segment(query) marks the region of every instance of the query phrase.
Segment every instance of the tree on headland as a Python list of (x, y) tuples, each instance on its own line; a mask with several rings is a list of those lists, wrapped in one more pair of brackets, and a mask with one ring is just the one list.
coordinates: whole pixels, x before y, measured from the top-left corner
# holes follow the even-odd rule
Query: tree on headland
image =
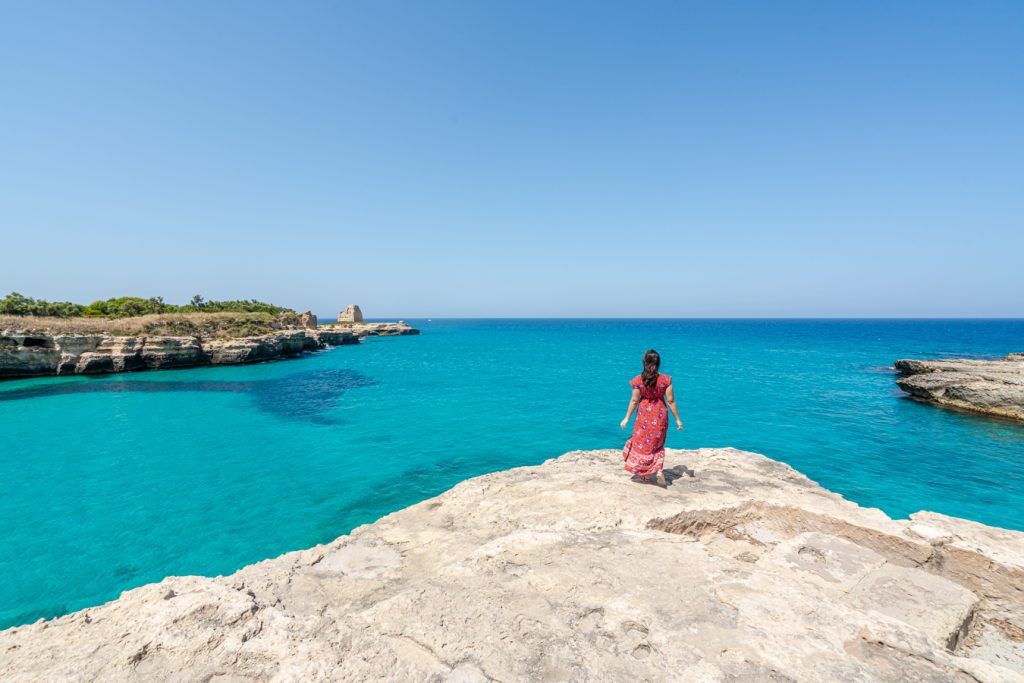
[(116, 318), (134, 317), (158, 313), (224, 312), (249, 313), (266, 313), (274, 315), (295, 312), (291, 309), (254, 300), (206, 301), (198, 294), (186, 305), (167, 304), (161, 296), (145, 298), (137, 297), (122, 297), (95, 301), (86, 306), (69, 302), (50, 302), (35, 299), (13, 292), (0, 300), (0, 314), (25, 316), (77, 317)]
[(58, 317), (64, 318), (81, 316), (85, 306), (68, 302), (48, 302), (44, 300), (38, 300), (24, 296), (16, 292), (12, 293), (0, 300), (0, 314), (15, 315), (28, 315)]

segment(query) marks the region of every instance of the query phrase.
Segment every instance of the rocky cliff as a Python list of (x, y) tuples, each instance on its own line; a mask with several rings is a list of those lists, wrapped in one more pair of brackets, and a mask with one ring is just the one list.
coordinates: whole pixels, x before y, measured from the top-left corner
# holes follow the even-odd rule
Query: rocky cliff
[(73, 374), (97, 374), (152, 369), (189, 367), (207, 365), (252, 363), (291, 357), (327, 346), (359, 343), (356, 333), (339, 331), (321, 333), (315, 330), (290, 330), (257, 336), (221, 339), (208, 339), (201, 336), (113, 336), (101, 334), (81, 335), (54, 335), (14, 331), (0, 332), (0, 378)]
[(7, 681), (97, 680), (310, 681), (944, 681), (1024, 681), (1024, 535), (927, 512), (899, 521), (846, 501), (777, 461), (728, 448), (669, 452), (667, 489), (630, 480), (616, 451), (574, 452), (537, 467), (520, 468), (468, 480), (442, 495), (383, 518), (333, 542), (249, 566), (226, 578), (175, 577), (125, 593), (107, 605), (0, 633), (0, 679)]
[(947, 406), (1024, 421), (1024, 354), (1015, 353), (1000, 360), (989, 361), (958, 359), (936, 360), (897, 360), (894, 367), (902, 376), (896, 380), (899, 387), (916, 398)]

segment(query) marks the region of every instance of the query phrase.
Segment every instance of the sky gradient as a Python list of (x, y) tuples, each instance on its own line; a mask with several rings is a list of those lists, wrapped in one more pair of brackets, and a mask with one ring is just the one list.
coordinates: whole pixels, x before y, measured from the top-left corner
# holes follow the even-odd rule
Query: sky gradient
[(1024, 2), (747, 2), (573, 2), (35, 3), (0, 1), (0, 292), (83, 302), (120, 295), (163, 296), (166, 300), (256, 298), (329, 316), (350, 302), (372, 317), (512, 316), (650, 317), (949, 317), (1024, 316)]

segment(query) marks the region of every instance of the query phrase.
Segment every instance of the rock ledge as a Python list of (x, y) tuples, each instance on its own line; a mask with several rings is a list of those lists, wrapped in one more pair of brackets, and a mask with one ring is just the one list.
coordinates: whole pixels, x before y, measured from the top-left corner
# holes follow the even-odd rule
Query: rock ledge
[(1024, 535), (932, 513), (918, 513), (901, 522), (843, 500), (782, 463), (731, 448), (668, 452), (668, 489), (629, 480), (615, 451), (573, 452), (537, 467), (518, 468), (469, 480), (435, 498), (402, 510), (326, 544), (249, 566), (226, 578), (174, 577), (127, 592), (109, 604), (0, 633), (0, 680), (11, 681), (61, 680), (416, 681), (1019, 681), (1024, 678)]
[(931, 360), (897, 360), (894, 367), (902, 376), (896, 380), (899, 387), (918, 399), (950, 407), (1019, 420), (1024, 420), (1024, 354), (1014, 353), (1002, 359), (989, 361), (961, 359)]

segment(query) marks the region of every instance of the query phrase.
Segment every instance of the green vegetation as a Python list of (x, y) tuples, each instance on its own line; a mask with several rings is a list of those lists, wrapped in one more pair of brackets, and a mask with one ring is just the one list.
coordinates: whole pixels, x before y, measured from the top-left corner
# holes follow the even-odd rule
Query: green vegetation
[(295, 312), (290, 309), (254, 300), (218, 301), (207, 301), (197, 294), (187, 305), (166, 304), (162, 297), (123, 297), (93, 302), (87, 306), (68, 302), (49, 302), (30, 298), (17, 293), (12, 293), (0, 300), (0, 315), (37, 316), (68, 318), (80, 317), (101, 318), (124, 318), (166, 313), (266, 313), (272, 315)]
[(65, 318), (82, 316), (86, 306), (69, 302), (49, 302), (41, 300), (36, 300), (16, 293), (12, 293), (6, 297), (0, 300), (0, 314), (17, 315), (28, 315), (45, 316)]

